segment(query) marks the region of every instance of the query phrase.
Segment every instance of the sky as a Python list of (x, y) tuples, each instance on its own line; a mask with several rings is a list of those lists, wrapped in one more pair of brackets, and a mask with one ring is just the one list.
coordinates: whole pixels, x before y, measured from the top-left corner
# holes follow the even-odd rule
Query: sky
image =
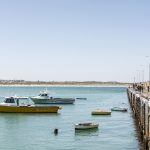
[(150, 61), (150, 53), (150, 1), (146, 0), (74, 0), (0, 0), (0, 79), (16, 79), (33, 80), (56, 81), (107, 81), (132, 82), (135, 76), (135, 80), (142, 80), (142, 70), (144, 70), (144, 80), (148, 80), (148, 65)]

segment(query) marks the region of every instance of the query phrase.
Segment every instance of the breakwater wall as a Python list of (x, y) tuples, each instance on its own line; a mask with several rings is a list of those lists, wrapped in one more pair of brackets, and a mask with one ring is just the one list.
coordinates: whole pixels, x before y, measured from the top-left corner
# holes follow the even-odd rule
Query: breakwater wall
[(148, 150), (150, 150), (150, 100), (146, 97), (145, 97), (143, 93), (140, 92), (135, 90), (132, 88), (127, 88), (127, 92), (128, 98), (131, 108), (132, 109), (135, 120), (137, 127), (139, 134), (140, 132), (140, 137), (143, 144), (143, 149)]

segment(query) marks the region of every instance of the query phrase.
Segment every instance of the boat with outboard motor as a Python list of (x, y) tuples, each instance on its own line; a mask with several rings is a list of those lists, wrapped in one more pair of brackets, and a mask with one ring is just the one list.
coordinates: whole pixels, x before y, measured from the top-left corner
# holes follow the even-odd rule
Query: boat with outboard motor
[(55, 98), (51, 96), (50, 97), (48, 91), (46, 90), (47, 91), (40, 92), (40, 94), (39, 95), (34, 97), (30, 97), (30, 98), (34, 103), (35, 104), (72, 104), (76, 101), (75, 100), (74, 98)]
[(14, 97), (8, 97), (6, 98), (5, 98), (4, 102), (0, 103), (0, 113), (57, 113), (60, 108), (61, 110), (61, 107), (59, 106), (42, 106), (28, 105), (30, 104), (24, 105), (20, 105), (19, 102), (21, 99), (22, 98)]

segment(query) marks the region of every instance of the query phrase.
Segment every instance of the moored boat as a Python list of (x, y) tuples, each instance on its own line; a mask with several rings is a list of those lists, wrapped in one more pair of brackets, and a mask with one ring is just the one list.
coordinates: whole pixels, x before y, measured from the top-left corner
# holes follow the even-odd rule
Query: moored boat
[(6, 98), (3, 103), (0, 103), (0, 113), (57, 113), (60, 108), (61, 110), (61, 107), (57, 106), (43, 106), (27, 105), (19, 105), (19, 100), (18, 98), (10, 97), (11, 98)]
[(95, 115), (111, 115), (111, 111), (107, 110), (98, 109), (91, 112), (93, 113), (90, 114)]
[(75, 99), (82, 100), (87, 100), (87, 98), (82, 98), (78, 97)]
[(128, 109), (127, 108), (119, 107), (115, 107), (111, 108), (111, 111), (116, 111), (127, 112)]
[(57, 113), (60, 108), (59, 106), (43, 106), (45, 107), (41, 106), (37, 106), (39, 107), (35, 106), (1, 106), (0, 104), (0, 113)]
[(83, 130), (94, 129), (98, 128), (99, 124), (98, 123), (94, 123), (90, 122), (91, 123), (83, 123), (75, 124), (75, 130)]
[(44, 92), (41, 92), (38, 96), (32, 97), (29, 98), (35, 103), (33, 104), (72, 104), (76, 101), (75, 100), (74, 98), (55, 98), (51, 96), (48, 95), (50, 94), (46, 91), (42, 91)]

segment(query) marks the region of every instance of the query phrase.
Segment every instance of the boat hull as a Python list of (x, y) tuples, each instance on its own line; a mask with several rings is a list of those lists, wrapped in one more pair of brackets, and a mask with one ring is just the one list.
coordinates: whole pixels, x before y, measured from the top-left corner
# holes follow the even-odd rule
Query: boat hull
[(0, 106), (0, 113), (57, 113), (60, 108), (59, 106), (54, 106), (44, 107), (30, 106)]
[(92, 113), (90, 114), (95, 115), (111, 115), (111, 111), (92, 111)]
[(74, 104), (75, 100), (76, 99), (65, 99), (59, 98), (47, 99), (43, 99), (31, 98), (31, 99), (34, 103), (35, 104)]
[(93, 129), (97, 129), (99, 125), (97, 124), (94, 124), (90, 125), (75, 125), (75, 130), (84, 130)]
[(123, 112), (127, 112), (127, 108), (123, 108), (115, 107), (110, 110), (112, 111), (118, 111)]

